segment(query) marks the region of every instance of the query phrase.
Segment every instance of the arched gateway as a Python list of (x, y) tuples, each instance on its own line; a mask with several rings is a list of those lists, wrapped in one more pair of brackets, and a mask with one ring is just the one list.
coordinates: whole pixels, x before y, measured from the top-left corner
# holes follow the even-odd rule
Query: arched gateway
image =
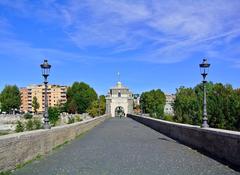
[(126, 114), (134, 112), (133, 111), (133, 99), (132, 94), (127, 87), (124, 87), (121, 82), (118, 82), (116, 86), (110, 89), (108, 94), (106, 97), (106, 114), (108, 114), (113, 117), (115, 117), (126, 116)]
[(124, 117), (125, 115), (124, 108), (120, 106), (118, 106), (117, 108), (116, 106), (115, 113), (115, 117)]

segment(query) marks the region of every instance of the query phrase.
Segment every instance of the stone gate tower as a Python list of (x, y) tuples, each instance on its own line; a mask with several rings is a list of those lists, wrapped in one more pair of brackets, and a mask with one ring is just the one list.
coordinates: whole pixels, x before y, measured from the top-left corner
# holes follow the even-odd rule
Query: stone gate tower
[(127, 87), (124, 87), (120, 81), (118, 81), (116, 86), (110, 89), (107, 96), (106, 97), (106, 114), (108, 114), (113, 117), (122, 116), (127, 116), (125, 115), (133, 112), (133, 99), (132, 94)]

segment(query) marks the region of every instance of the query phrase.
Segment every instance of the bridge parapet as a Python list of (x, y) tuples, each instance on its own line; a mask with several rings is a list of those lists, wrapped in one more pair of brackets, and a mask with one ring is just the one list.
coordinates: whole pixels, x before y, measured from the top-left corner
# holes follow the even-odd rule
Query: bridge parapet
[(128, 118), (129, 117), (153, 129), (166, 135), (184, 144), (200, 151), (201, 152), (206, 153), (214, 158), (215, 158), (235, 167), (240, 167), (240, 132), (224, 130), (220, 129), (209, 128), (205, 129), (198, 127), (200, 126), (196, 126), (185, 124), (181, 124), (152, 118), (135, 115), (128, 114)]
[(66, 142), (75, 138), (81, 134), (91, 129), (105, 120), (109, 117), (105, 115), (80, 122), (75, 123), (67, 125), (60, 126), (47, 130), (37, 130), (19, 133), (6, 135), (0, 137), (0, 172), (15, 169), (17, 165), (22, 164), (37, 157), (39, 155), (43, 155), (49, 152), (54, 148)]

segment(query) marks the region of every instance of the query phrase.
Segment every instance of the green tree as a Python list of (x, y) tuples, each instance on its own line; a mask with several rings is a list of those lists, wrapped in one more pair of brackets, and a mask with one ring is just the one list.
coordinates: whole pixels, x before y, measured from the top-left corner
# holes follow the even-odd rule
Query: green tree
[(98, 116), (99, 110), (99, 103), (96, 99), (96, 101), (93, 101), (87, 110), (87, 113), (91, 116), (93, 117)]
[(67, 111), (67, 107), (66, 103), (61, 103), (59, 100), (56, 106), (59, 110), (61, 114), (62, 113)]
[(106, 100), (104, 95), (101, 95), (98, 100), (93, 101), (87, 110), (87, 111), (89, 114), (90, 115), (93, 117), (100, 115), (101, 115), (105, 114), (106, 106)]
[(99, 105), (100, 112), (100, 115), (104, 115), (106, 111), (106, 99), (104, 95), (100, 95), (99, 98), (99, 103), (100, 107)]
[[(226, 129), (235, 130), (240, 130), (240, 90), (234, 90), (231, 85), (228, 84), (224, 85), (220, 83), (212, 84), (214, 83), (210, 82), (206, 84), (207, 96), (207, 103), (208, 123), (210, 127)], [(198, 84), (195, 88), (187, 88), (181, 87), (177, 89), (176, 98), (173, 106), (175, 112), (174, 121), (183, 123), (196, 124), (201, 125), (202, 121), (203, 105), (203, 88), (202, 84)]]
[(49, 107), (48, 110), (49, 118), (49, 122), (50, 120), (51, 125), (55, 126), (57, 122), (59, 119), (60, 113), (59, 108), (55, 107)]
[(234, 97), (235, 101), (234, 99), (233, 103), (235, 107), (234, 110), (233, 110), (235, 114), (235, 118), (236, 122), (234, 123), (234, 127), (237, 128), (235, 129), (240, 131), (240, 89), (236, 89), (235, 91), (234, 89), (234, 93), (235, 99)]
[(198, 115), (197, 112), (199, 109), (197, 98), (196, 93), (195, 95), (194, 89), (190, 88), (179, 87), (181, 88), (177, 89), (176, 97), (175, 101), (173, 105), (173, 108), (175, 112), (175, 115), (174, 120), (177, 122), (184, 123), (195, 124), (199, 123)]
[(152, 90), (147, 92), (143, 92), (140, 99), (140, 102), (142, 106), (142, 108), (145, 113), (149, 113), (151, 117), (158, 118), (159, 118), (163, 117), (164, 113), (164, 108), (166, 100), (165, 94), (159, 89), (155, 90)]
[(94, 89), (92, 88), (87, 84), (83, 82), (75, 82), (72, 86), (68, 88), (67, 93), (67, 104), (66, 104), (68, 112), (71, 113), (85, 113), (88, 108), (89, 108), (93, 101), (97, 100), (97, 95)]
[(13, 109), (19, 109), (19, 108), (21, 104), (21, 99), (20, 92), (17, 86), (16, 85), (12, 86), (9, 85), (5, 86), (5, 87), (1, 93), (0, 100), (2, 108), (2, 111), (8, 112), (8, 113)]
[(233, 89), (231, 85), (224, 85), (220, 83), (215, 84), (210, 92), (209, 91), (208, 97), (208, 101), (209, 107), (208, 105), (209, 117), (209, 125), (212, 127), (226, 129), (236, 129), (236, 125), (235, 124), (237, 119), (239, 107), (239, 98)]
[[(2, 105), (0, 101), (0, 114), (2, 111)], [(0, 96), (1, 98), (1, 94), (0, 92)]]
[(75, 99), (71, 99), (70, 101), (70, 97), (66, 104), (66, 108), (68, 112), (74, 114), (72, 113), (77, 113), (78, 106), (77, 105), (77, 101), (76, 103)]
[(34, 96), (33, 98), (32, 105), (33, 109), (34, 107), (34, 112), (36, 115), (38, 108), (39, 110), (40, 105), (39, 104), (36, 96)]

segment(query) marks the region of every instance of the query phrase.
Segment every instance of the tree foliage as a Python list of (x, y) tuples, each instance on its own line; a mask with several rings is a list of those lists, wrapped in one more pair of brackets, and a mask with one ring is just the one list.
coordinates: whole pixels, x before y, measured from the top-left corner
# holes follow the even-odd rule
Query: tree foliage
[(31, 119), (27, 121), (26, 124), (26, 130), (30, 131), (34, 129), (34, 125), (32, 120)]
[(72, 86), (68, 88), (67, 93), (67, 104), (66, 102), (67, 109), (69, 113), (85, 113), (88, 108), (89, 108), (93, 101), (97, 100), (97, 94), (93, 88), (92, 88), (87, 84), (83, 82), (75, 82)]
[(23, 132), (25, 128), (24, 123), (20, 122), (22, 121), (17, 121), (17, 123), (15, 131), (18, 132)]
[(51, 124), (51, 125), (55, 126), (58, 120), (59, 120), (60, 112), (58, 107), (49, 107), (48, 110), (49, 120)]
[(33, 122), (34, 129), (41, 129), (43, 127), (42, 124), (41, 120), (36, 118), (35, 119), (34, 117)]
[(1, 93), (0, 99), (2, 111), (9, 112), (13, 109), (19, 109), (19, 108), (21, 104), (21, 99), (20, 92), (17, 86), (16, 85), (12, 86), (9, 85), (5, 86), (5, 87)]
[(147, 92), (143, 92), (140, 99), (140, 102), (142, 106), (142, 110), (146, 113), (149, 113), (151, 117), (159, 118), (163, 117), (164, 113), (164, 108), (166, 100), (165, 94), (159, 89), (155, 90), (152, 90)]
[(33, 97), (32, 106), (34, 110), (35, 115), (36, 114), (38, 109), (39, 109), (40, 105), (39, 104), (36, 96)]
[(90, 115), (93, 117), (100, 115), (101, 115), (105, 114), (106, 106), (106, 100), (104, 95), (101, 95), (98, 100), (93, 101), (87, 110), (87, 111), (89, 114)]
[(175, 121), (182, 123), (184, 123), (195, 124), (200, 122), (198, 117), (197, 112), (198, 111), (200, 110), (197, 97), (193, 89), (192, 88), (188, 88), (180, 87), (181, 88), (177, 89), (176, 98), (173, 106), (175, 113), (177, 117), (175, 117)]
[[(231, 85), (225, 85), (218, 83), (214, 84), (210, 82), (206, 85), (207, 93), (207, 102), (208, 124), (212, 127), (226, 129), (236, 130), (240, 130), (240, 90), (234, 90)], [(177, 88), (176, 99), (173, 106), (174, 107), (175, 115), (174, 120), (178, 122), (193, 124), (201, 125), (202, 121), (203, 101), (203, 90), (202, 83), (193, 88), (186, 88), (182, 87), (178, 89)]]

